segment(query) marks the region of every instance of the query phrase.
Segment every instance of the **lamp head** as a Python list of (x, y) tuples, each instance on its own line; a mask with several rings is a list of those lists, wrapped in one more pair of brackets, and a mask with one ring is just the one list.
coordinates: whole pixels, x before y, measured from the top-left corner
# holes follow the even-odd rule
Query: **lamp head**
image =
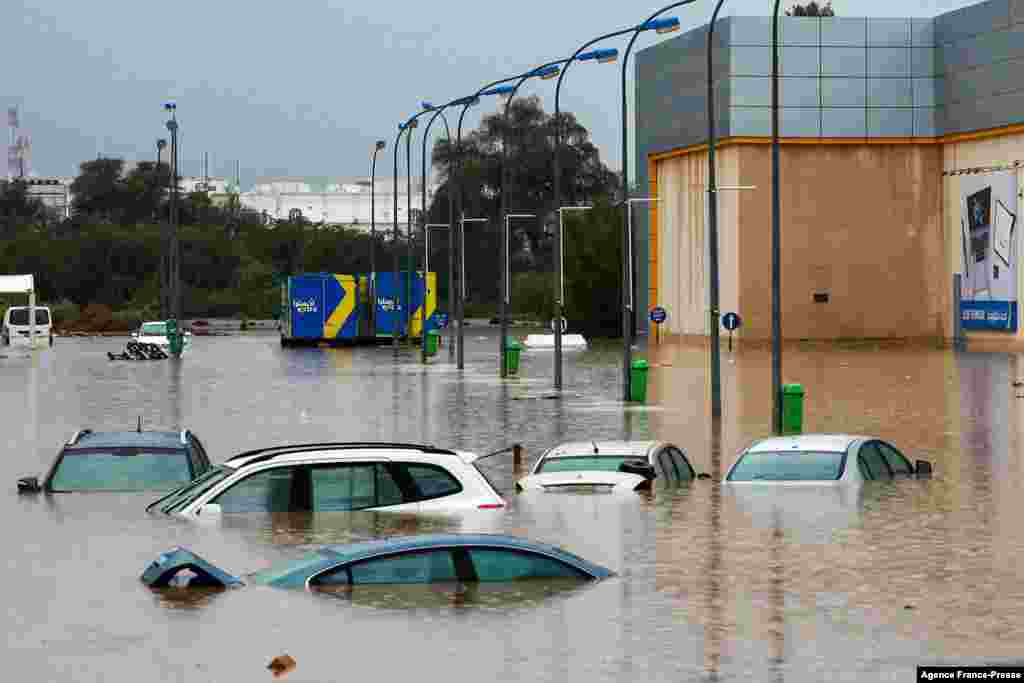
[(168, 102), (164, 103), (164, 109), (167, 111), (171, 112), (176, 111), (176, 104), (173, 102)]
[(414, 129), (418, 127), (418, 119), (414, 118), (413, 118), (408, 122), (407, 127), (411, 129)]
[(427, 101), (422, 101), (421, 104), (422, 109), (426, 111), (434, 110), (434, 106), (431, 102)]
[(549, 80), (559, 75), (560, 71), (560, 67), (556, 65), (552, 65), (542, 69), (538, 69), (530, 75), (541, 78), (543, 80)]
[(502, 85), (483, 91), (480, 95), (490, 96), (493, 95), (506, 95), (510, 94), (514, 91), (514, 87), (506, 85)]
[(156, 144), (159, 151), (166, 147), (167, 143), (168, 142), (164, 139), (158, 139)]
[(595, 60), (600, 63), (607, 63), (616, 61), (618, 56), (618, 49), (598, 49), (579, 54), (576, 58), (579, 61), (584, 61)]
[(674, 32), (680, 30), (680, 23), (678, 17), (671, 17), (669, 18), (655, 19), (642, 25), (642, 30), (654, 30), (659, 34), (664, 34)]

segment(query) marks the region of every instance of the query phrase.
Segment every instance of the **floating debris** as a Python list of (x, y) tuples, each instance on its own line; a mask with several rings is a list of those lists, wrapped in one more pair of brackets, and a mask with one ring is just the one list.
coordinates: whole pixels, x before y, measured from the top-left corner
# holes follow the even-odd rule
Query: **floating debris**
[(109, 360), (161, 360), (169, 357), (158, 344), (146, 343), (132, 341), (127, 343), (124, 353), (117, 354), (112, 352), (107, 352)]
[(296, 668), (296, 660), (288, 654), (283, 654), (272, 659), (267, 667), (272, 673), (274, 678), (281, 678)]

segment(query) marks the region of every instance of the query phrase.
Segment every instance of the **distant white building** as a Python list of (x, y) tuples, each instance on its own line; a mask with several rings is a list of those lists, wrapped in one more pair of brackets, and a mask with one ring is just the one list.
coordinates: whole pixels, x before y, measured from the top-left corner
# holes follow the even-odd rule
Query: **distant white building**
[[(257, 181), (252, 190), (240, 194), (241, 207), (263, 213), (274, 219), (287, 219), (293, 210), (298, 210), (305, 219), (313, 222), (354, 227), (369, 231), (371, 223), (371, 184), (368, 178), (339, 179), (285, 178), (265, 178)], [(375, 220), (378, 229), (387, 230), (394, 220), (393, 180), (377, 178), (373, 195)], [(407, 210), (408, 200), (405, 177), (400, 177), (399, 182), (397, 219), (404, 226), (408, 218)], [(421, 179), (412, 178), (411, 207), (414, 213), (421, 209), (423, 198)], [(436, 190), (436, 185), (428, 185), (426, 199), (428, 210)]]

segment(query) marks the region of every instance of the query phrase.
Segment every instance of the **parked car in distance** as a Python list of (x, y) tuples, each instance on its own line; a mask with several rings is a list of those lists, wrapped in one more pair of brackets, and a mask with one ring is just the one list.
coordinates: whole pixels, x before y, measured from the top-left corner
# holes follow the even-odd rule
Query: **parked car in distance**
[(515, 484), (518, 492), (537, 490), (550, 492), (569, 491), (613, 492), (651, 489), (651, 481), (658, 477), (667, 482), (680, 482), (700, 478), (707, 478), (707, 474), (698, 475), (679, 446), (661, 441), (587, 441), (564, 443), (547, 450), (535, 463), (530, 473)]
[(505, 502), (495, 488), (475, 465), (476, 455), (423, 445), (407, 444), (339, 442), (335, 443), (289, 445), (250, 451), (235, 456), (190, 483), (175, 490), (149, 505), (146, 510), (194, 518), (236, 513), (307, 512), (351, 511), (371, 509), (404, 512), (446, 512), (505, 508)]
[(472, 534), (427, 534), (321, 547), (301, 558), (248, 575), (245, 581), (223, 571), (186, 549), (178, 548), (163, 554), (147, 567), (140, 578), (150, 587), (185, 586), (234, 586), (246, 583), (284, 588), (302, 588), (314, 590), (342, 590), (369, 585), (444, 583), (483, 583), (534, 580), (597, 580), (612, 576), (613, 572), (554, 546), (506, 535)]
[(29, 338), (31, 333), (30, 316), (30, 308), (26, 306), (11, 306), (5, 311), (0, 329), (0, 342), (4, 346), (20, 345), (29, 346), (36, 346), (45, 340), (49, 346), (53, 346), (54, 338), (52, 327), (52, 316), (49, 308), (45, 306), (35, 306), (35, 345)]
[(212, 465), (199, 439), (190, 431), (147, 431), (97, 432), (87, 428), (75, 433), (62, 448), (51, 467), (43, 477), (26, 477), (18, 480), (19, 493), (109, 491), (149, 491), (168, 490), (205, 475)]
[[(165, 353), (169, 353), (170, 343), (167, 333), (167, 321), (151, 321), (149, 322), (143, 322), (139, 329), (131, 334), (133, 338), (140, 343), (154, 344), (160, 347)], [(191, 344), (192, 331), (180, 328), (179, 331), (183, 336), (183, 342), (182, 351), (183, 353), (189, 349)]]
[(802, 435), (772, 437), (757, 441), (740, 453), (723, 482), (728, 484), (823, 484), (860, 483), (864, 481), (906, 478), (930, 478), (932, 471), (931, 462), (919, 459), (913, 463), (890, 443), (873, 436), (836, 434), (804, 434)]

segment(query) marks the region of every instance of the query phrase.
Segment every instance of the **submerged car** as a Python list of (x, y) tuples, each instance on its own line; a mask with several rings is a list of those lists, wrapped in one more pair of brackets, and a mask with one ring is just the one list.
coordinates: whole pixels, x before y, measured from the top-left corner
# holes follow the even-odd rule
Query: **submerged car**
[(206, 474), (212, 465), (205, 450), (196, 435), (190, 431), (144, 431), (140, 429), (135, 431), (115, 432), (98, 432), (88, 429), (78, 430), (63, 447), (47, 473), (42, 477), (26, 477), (18, 480), (18, 492), (156, 491), (172, 489)]
[(188, 484), (173, 491), (149, 505), (146, 510), (194, 518), (234, 513), (320, 512), (368, 510), (407, 512), (439, 512), (505, 508), (505, 501), (475, 465), (476, 455), (423, 445), (407, 444), (341, 442), (282, 446), (246, 452), (235, 456)]
[[(132, 333), (132, 337), (139, 343), (154, 344), (161, 348), (167, 354), (170, 348), (170, 341), (168, 337), (168, 326), (167, 321), (150, 321), (148, 322), (143, 322), (139, 329)], [(179, 331), (182, 335), (182, 351), (183, 353), (189, 349), (191, 344), (192, 331), (181, 329)]]
[(705, 475), (697, 475), (682, 449), (671, 443), (656, 441), (608, 441), (602, 442), (586, 441), (560, 444), (546, 451), (537, 461), (529, 474), (516, 482), (516, 489), (521, 492), (535, 490), (552, 492), (569, 491), (612, 492), (650, 489), (652, 480), (659, 478), (668, 482), (688, 481)]
[(892, 444), (872, 436), (836, 434), (805, 434), (803, 435), (772, 437), (757, 441), (742, 452), (725, 477), (725, 483), (749, 484), (770, 483), (794, 484), (847, 483), (904, 478), (929, 478), (932, 472), (931, 462), (919, 459), (913, 463)]
[(323, 547), (299, 559), (240, 578), (223, 571), (186, 549), (178, 548), (163, 554), (147, 567), (141, 577), (143, 583), (156, 588), (171, 586), (238, 586), (246, 583), (284, 588), (335, 590), (364, 585), (499, 582), (545, 579), (597, 580), (612, 576), (614, 572), (553, 546), (507, 535), (469, 534), (429, 534)]

